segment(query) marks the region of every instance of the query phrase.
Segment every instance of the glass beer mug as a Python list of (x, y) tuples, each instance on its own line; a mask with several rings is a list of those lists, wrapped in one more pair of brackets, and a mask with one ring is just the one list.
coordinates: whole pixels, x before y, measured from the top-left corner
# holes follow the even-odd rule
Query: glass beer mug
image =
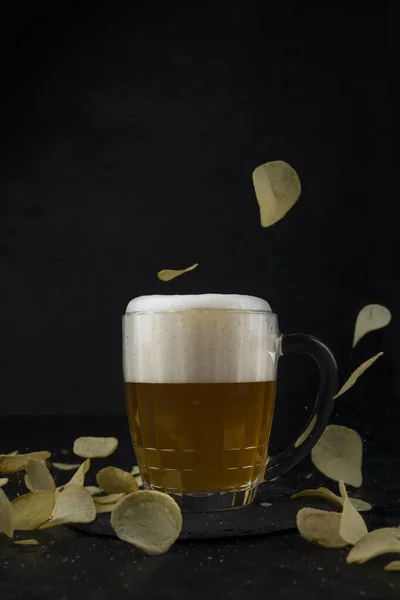
[[(244, 506), (253, 501), (259, 484), (287, 472), (311, 451), (328, 422), (333, 406), (337, 383), (335, 359), (327, 347), (315, 338), (304, 334), (283, 335), (279, 332), (277, 316), (266, 301), (252, 296), (208, 294), (180, 296), (142, 296), (131, 301), (123, 318), (123, 362), (128, 418), (136, 456), (145, 488), (162, 491), (171, 495), (184, 510), (214, 510)], [(278, 358), (283, 355), (294, 352), (309, 354), (317, 362), (320, 375), (318, 392), (313, 411), (303, 430), (310, 432), (276, 456), (269, 457), (268, 450), (274, 407)]]

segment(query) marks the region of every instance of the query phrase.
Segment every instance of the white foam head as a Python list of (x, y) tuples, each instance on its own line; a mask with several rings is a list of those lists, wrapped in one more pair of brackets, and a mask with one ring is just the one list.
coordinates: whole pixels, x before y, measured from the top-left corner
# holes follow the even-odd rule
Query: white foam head
[(206, 294), (199, 295), (143, 296), (132, 300), (128, 305), (124, 321), (124, 338), (123, 353), (125, 382), (165, 383), (248, 382), (275, 380), (279, 337), (276, 318), (272, 313), (269, 303), (257, 297), (239, 295)]

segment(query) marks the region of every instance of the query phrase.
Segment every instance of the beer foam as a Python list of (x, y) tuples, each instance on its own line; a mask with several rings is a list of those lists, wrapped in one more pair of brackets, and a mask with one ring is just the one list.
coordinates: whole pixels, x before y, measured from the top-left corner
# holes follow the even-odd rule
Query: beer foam
[(270, 305), (260, 298), (238, 295), (206, 294), (208, 295), (145, 296), (134, 299), (129, 303), (124, 320), (123, 343), (123, 360), (125, 381), (149, 383), (208, 383), (272, 381), (276, 379), (276, 365), (279, 352), (279, 334), (276, 317), (270, 311)]
[(138, 297), (130, 301), (126, 309), (126, 313), (145, 311), (179, 310), (202, 309), (249, 310), (272, 311), (268, 302), (260, 298), (252, 296), (235, 294), (202, 294), (200, 295), (151, 295)]

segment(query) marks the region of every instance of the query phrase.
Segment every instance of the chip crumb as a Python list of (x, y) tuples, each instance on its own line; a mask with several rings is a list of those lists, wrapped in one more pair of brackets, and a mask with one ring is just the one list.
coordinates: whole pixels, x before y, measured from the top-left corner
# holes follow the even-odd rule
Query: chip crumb
[(26, 546), (32, 546), (39, 545), (39, 544), (38, 540), (31, 538), (33, 539), (27, 539), (15, 540), (14, 539), (13, 544), (17, 545)]
[(80, 437), (75, 440), (73, 448), (73, 453), (84, 458), (104, 458), (110, 456), (115, 451), (118, 446), (118, 440), (114, 437)]

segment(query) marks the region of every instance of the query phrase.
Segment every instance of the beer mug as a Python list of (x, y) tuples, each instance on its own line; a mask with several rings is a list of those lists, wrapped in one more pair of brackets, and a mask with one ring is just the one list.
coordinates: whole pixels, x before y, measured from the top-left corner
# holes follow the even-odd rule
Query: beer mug
[[(282, 335), (279, 331), (277, 318), (266, 301), (252, 296), (208, 294), (202, 295), (143, 296), (130, 301), (123, 319), (123, 363), (128, 417), (135, 453), (145, 488), (169, 493), (182, 508), (196, 511), (225, 509), (248, 505), (254, 499), (259, 483), (278, 477), (289, 470), (311, 451), (327, 424), (332, 410), (337, 383), (336, 361), (329, 349), (316, 338), (303, 334)], [(285, 451), (271, 458), (267, 453), (273, 417), (278, 358), (293, 352), (311, 355), (319, 367), (319, 387), (313, 411), (301, 434)]]

